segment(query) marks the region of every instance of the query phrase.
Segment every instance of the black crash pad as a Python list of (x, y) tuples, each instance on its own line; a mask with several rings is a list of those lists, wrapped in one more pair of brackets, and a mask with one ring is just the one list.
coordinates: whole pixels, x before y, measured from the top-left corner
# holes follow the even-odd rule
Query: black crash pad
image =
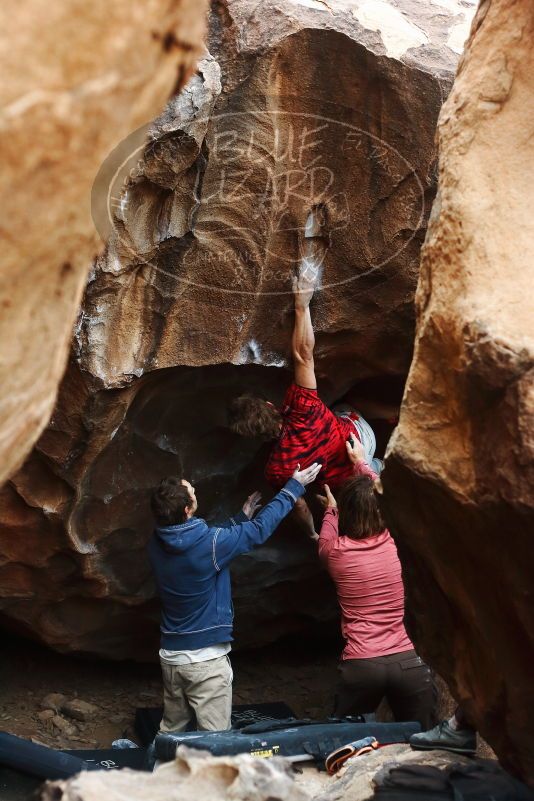
[(138, 770), (148, 770), (146, 760), (146, 748), (141, 748), (119, 749), (108, 748), (110, 749), (78, 750), (67, 750), (66, 753), (79, 757), (86, 762), (91, 770), (98, 769), (109, 770), (127, 768)]
[[(270, 703), (262, 703), (251, 705), (234, 705), (232, 709), (232, 728), (267, 720), (284, 720), (294, 716), (293, 710), (283, 702), (274, 702)], [(144, 746), (148, 746), (154, 739), (158, 731), (163, 711), (162, 707), (155, 708), (140, 708), (136, 710), (134, 728), (139, 740)]]
[(374, 737), (380, 744), (407, 743), (411, 735), (421, 731), (419, 722), (366, 722), (360, 718), (347, 717), (342, 719), (331, 718), (323, 721), (314, 721), (309, 719), (262, 722), (251, 724), (243, 728), (226, 731), (212, 732), (201, 731), (158, 733), (155, 740), (156, 757), (164, 762), (174, 759), (178, 745), (185, 745), (210, 752), (213, 756), (234, 755), (244, 753), (262, 757), (285, 756), (297, 761), (312, 759), (320, 764), (333, 750), (365, 737)]
[[(146, 748), (128, 749), (110, 749), (98, 749), (66, 750), (61, 753), (70, 755), (84, 761), (89, 769), (115, 770), (125, 768), (130, 768), (138, 770), (147, 770)], [(35, 801), (35, 791), (47, 777), (43, 776), (39, 777), (11, 768), (0, 765), (0, 801)], [(58, 753), (54, 749), (50, 749), (51, 754)], [(30, 764), (26, 768), (33, 772)]]
[(44, 780), (20, 772), (6, 767), (0, 766), (0, 799), (3, 801), (34, 801), (35, 797), (35, 792)]

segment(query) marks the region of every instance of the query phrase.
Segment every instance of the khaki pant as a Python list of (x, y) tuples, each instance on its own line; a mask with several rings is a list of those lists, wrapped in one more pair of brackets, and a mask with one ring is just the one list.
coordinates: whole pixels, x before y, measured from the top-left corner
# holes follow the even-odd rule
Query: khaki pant
[(207, 661), (183, 665), (171, 665), (161, 660), (164, 691), (164, 711), (160, 726), (160, 732), (177, 731), (184, 731), (191, 721), (196, 724), (195, 728), (199, 730), (228, 730), (231, 724), (232, 686), (233, 674), (229, 658), (223, 656)]

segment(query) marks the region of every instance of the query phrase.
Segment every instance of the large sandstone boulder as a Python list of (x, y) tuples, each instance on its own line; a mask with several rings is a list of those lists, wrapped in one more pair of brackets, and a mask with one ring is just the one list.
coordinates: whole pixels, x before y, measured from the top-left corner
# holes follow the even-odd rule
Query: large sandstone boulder
[(2, 161), (0, 188), (3, 205), (3, 241), (0, 280), (0, 484), (18, 468), (48, 421), (67, 359), (73, 328), (89, 264), (101, 245), (91, 218), (90, 189), (101, 162), (121, 139), (157, 114), (174, 88), (180, 88), (194, 69), (203, 41), (205, 0), (57, 0), (3, 1), (0, 13), (0, 59), (2, 78), (0, 93), (0, 150)]
[(532, 680), (534, 558), (532, 548), (534, 513), (534, 319), (531, 302), (534, 253), (534, 221), (531, 207), (534, 178), (534, 8), (530, 2), (483, 2), (451, 95), (442, 111), (439, 127), (440, 161), (439, 190), (424, 251), (417, 297), (418, 325), (414, 358), (408, 380), (399, 427), (390, 450), (383, 479), (387, 509), (400, 547), (408, 593), (409, 623), (420, 652), (444, 676), (458, 699), (507, 767), (534, 784), (534, 690)]
[[(413, 3), (290, 1), (279, 7), (244, 0), (214, 5), (207, 54), (196, 76), (149, 129), (149, 145), (138, 168), (128, 162), (139, 143), (128, 141), (106, 162), (97, 183), (109, 182), (109, 207), (98, 204), (97, 220), (111, 234), (110, 246), (92, 270), (76, 332), (71, 362), (50, 424), (24, 468), (12, 477), (1, 498), (0, 583), (4, 618), (56, 647), (117, 657), (154, 658), (157, 652), (157, 605), (144, 547), (152, 526), (148, 492), (165, 474), (183, 469), (196, 484), (202, 512), (220, 518), (236, 511), (247, 493), (260, 486), (268, 446), (238, 438), (229, 431), (225, 412), (228, 400), (245, 390), (264, 392), (279, 401), (290, 378), (288, 351), (292, 321), (291, 275), (300, 257), (320, 261), (323, 283), (312, 310), (317, 332), (317, 364), (323, 396), (330, 402), (372, 380), (386, 400), (404, 383), (412, 353), (414, 292), (427, 213), (434, 192), (435, 126), (442, 101), (449, 90), (469, 10), (449, 1), (415, 9)], [(319, 567), (313, 546), (288, 524), (265, 547), (242, 559), (235, 569), (234, 584), (238, 644), (263, 644), (280, 635), (333, 617), (336, 606), (329, 583)], [(131, 179), (121, 195), (125, 171)]]

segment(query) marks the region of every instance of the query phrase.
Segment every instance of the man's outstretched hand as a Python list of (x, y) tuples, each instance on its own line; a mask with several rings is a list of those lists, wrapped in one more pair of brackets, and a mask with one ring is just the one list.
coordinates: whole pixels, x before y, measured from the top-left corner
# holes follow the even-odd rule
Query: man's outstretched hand
[(248, 497), (243, 505), (242, 510), (245, 515), (250, 519), (251, 519), (261, 506), (261, 493), (257, 491), (248, 496)]
[(300, 469), (300, 464), (297, 465), (297, 469), (293, 472), (292, 478), (296, 480), (304, 486), (305, 486), (313, 482), (317, 477), (321, 469), (322, 465), (319, 463), (314, 463), (307, 468), (303, 470)]

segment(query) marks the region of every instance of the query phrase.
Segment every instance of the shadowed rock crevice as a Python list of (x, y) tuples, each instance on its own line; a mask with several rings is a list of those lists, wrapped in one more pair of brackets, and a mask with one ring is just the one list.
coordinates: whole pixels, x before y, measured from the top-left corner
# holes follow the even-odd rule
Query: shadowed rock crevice
[[(240, 509), (246, 495), (259, 487), (267, 500), (273, 493), (262, 478), (270, 444), (241, 438), (228, 429), (227, 405), (244, 387), (280, 404), (291, 375), (288, 371), (256, 365), (221, 365), (202, 368), (175, 368), (153, 372), (126, 389), (97, 392), (78, 417), (70, 415), (72, 430), (92, 432), (85, 447), (75, 438), (58, 459), (55, 425), (63, 420), (60, 410), (22, 471), (14, 477), (1, 494), (2, 508), (11, 514), (12, 524), (0, 531), (0, 579), (5, 592), (0, 604), (5, 614), (24, 621), (41, 638), (61, 650), (77, 650), (114, 657), (155, 658), (158, 606), (153, 601), (154, 587), (144, 547), (154, 525), (149, 507), (149, 491), (167, 474), (182, 474), (194, 482), (200, 502), (199, 513), (214, 521), (223, 521)], [(304, 631), (336, 618), (336, 604), (332, 586), (318, 561), (315, 547), (289, 518), (265, 546), (236, 561), (233, 570), (237, 644), (260, 645), (291, 632)], [(352, 402), (397, 404), (402, 390), (402, 377), (382, 378), (356, 383), (342, 400)], [(380, 454), (392, 426), (376, 424)], [(30, 489), (34, 481), (40, 487), (42, 509)], [(106, 418), (110, 402), (116, 411), (112, 421)], [(320, 392), (329, 402), (337, 399), (325, 389)], [(23, 528), (24, 539), (12, 537)], [(72, 383), (73, 366), (65, 384)], [(31, 537), (36, 547), (27, 549)]]

